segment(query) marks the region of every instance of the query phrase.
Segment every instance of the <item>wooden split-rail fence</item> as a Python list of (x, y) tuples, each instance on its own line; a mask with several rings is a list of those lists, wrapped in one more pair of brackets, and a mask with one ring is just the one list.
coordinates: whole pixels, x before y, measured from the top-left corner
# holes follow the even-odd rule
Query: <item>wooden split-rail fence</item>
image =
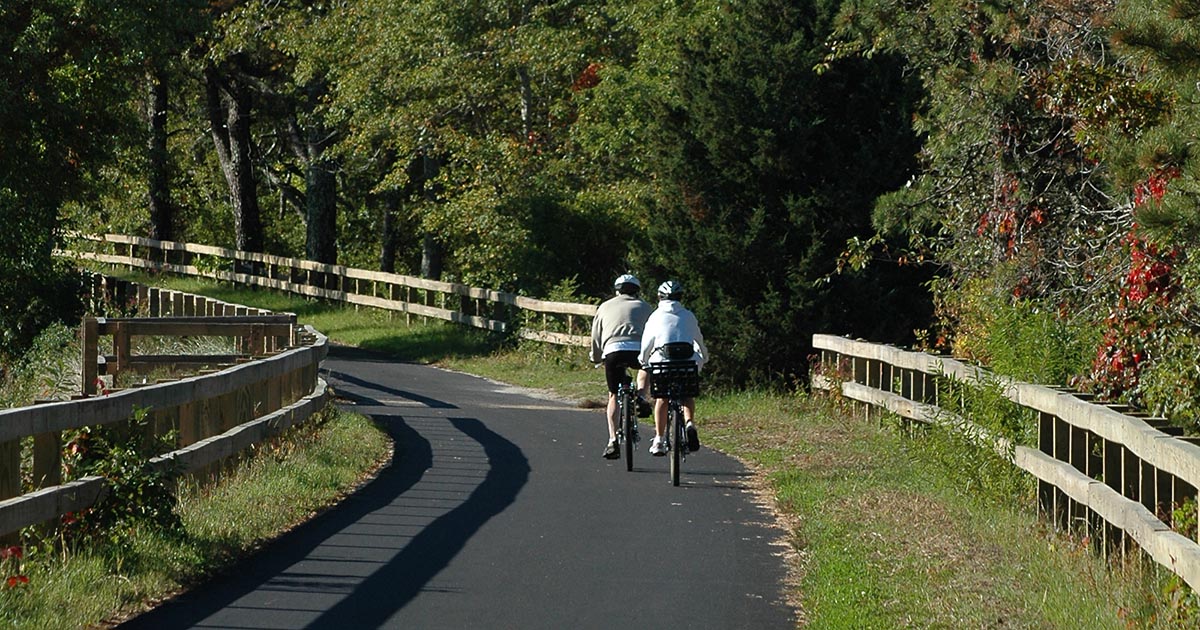
[(377, 308), (404, 314), (406, 318), (419, 317), (438, 319), (557, 345), (586, 346), (590, 344), (590, 327), (597, 305), (539, 300), (511, 293), (415, 277), (204, 245), (109, 234), (101, 236), (81, 236), (70, 250), (60, 253), (83, 260), (155, 271), (163, 271), (285, 291), (309, 297)]
[[(1037, 508), (1060, 528), (1083, 531), (1104, 551), (1129, 549), (1131, 540), (1153, 559), (1180, 577), (1194, 590), (1200, 590), (1200, 546), (1194, 533), (1190, 538), (1175, 530), (1175, 509), (1189, 500), (1196, 501), (1200, 480), (1200, 446), (1197, 439), (1184, 436), (1164, 418), (1147, 417), (1120, 406), (1096, 403), (1086, 394), (1004, 379), (959, 360), (829, 335), (814, 335), (813, 342), (821, 358), (812, 381), (814, 388), (839, 391), (841, 395), (862, 405), (868, 414), (882, 409), (909, 420), (942, 425), (966, 432), (976, 443), (983, 441), (1037, 479)], [(997, 383), (1007, 399), (1037, 415), (1037, 446), (1017, 444), (992, 436), (952, 408), (947, 388)]]
[[(71, 399), (0, 411), (0, 536), (8, 536), (26, 527), (55, 522), (64, 516), (93, 506), (105, 497), (106, 483), (102, 477), (64, 478), (63, 432), (127, 422), (137, 414), (147, 414), (147, 424), (158, 436), (175, 435), (174, 448), (151, 459), (153, 465), (179, 472), (203, 471), (306, 420), (326, 406), (328, 389), (317, 373), (328, 348), (326, 338), (310, 327), (297, 325), (293, 314), (276, 314), (177, 292), (162, 290), (92, 274), (89, 283), (92, 300), (134, 308), (149, 317), (87, 318), (81, 326), (82, 366), (79, 396)], [(231, 339), (230, 353), (214, 355), (138, 355), (131, 339), (140, 336), (171, 337), (223, 337)], [(112, 354), (100, 354), (100, 341), (111, 337)], [(22, 447), (33, 455), (23, 471)]]

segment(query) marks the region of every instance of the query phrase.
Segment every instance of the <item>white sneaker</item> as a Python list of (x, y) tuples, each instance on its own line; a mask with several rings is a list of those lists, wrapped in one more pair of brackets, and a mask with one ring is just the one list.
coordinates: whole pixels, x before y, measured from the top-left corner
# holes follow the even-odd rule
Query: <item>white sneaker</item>
[(652, 439), (649, 449), (649, 453), (654, 456), (663, 456), (668, 452), (667, 439), (657, 436)]

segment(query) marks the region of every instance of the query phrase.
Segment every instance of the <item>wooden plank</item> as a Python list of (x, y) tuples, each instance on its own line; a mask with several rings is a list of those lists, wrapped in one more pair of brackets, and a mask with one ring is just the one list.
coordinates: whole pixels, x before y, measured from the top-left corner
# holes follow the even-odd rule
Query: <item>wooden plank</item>
[(181, 405), (178, 408), (178, 426), (179, 434), (178, 443), (181, 447), (190, 445), (206, 437), (201, 434), (200, 418), (198, 413), (201, 409), (201, 405), (198, 401)]
[(101, 322), (107, 324), (121, 323), (132, 324), (153, 330), (157, 326), (171, 326), (177, 324), (287, 324), (294, 325), (296, 321), (296, 315), (291, 313), (280, 313), (265, 315), (224, 316), (176, 316), (156, 318), (134, 317), (119, 317), (97, 318)]
[(161, 318), (156, 320), (128, 321), (99, 321), (98, 328), (98, 335), (116, 335), (118, 330), (127, 336), (224, 336), (229, 337), (251, 335), (257, 326), (267, 335), (287, 336), (291, 334), (292, 324), (286, 323), (233, 322), (229, 321), (213, 322), (179, 322), (172, 318)]
[(215, 463), (240, 452), (251, 445), (261, 442), (269, 437), (280, 434), (295, 425), (301, 423), (323, 408), (327, 402), (327, 386), (322, 381), (313, 393), (285, 408), (237, 426), (219, 435), (213, 436), (189, 446), (151, 460), (153, 464), (161, 466), (178, 465), (187, 471), (194, 471)]
[[(1005, 389), (1005, 395), (1015, 402), (1056, 416), (1073, 425), (1091, 432), (1104, 439), (1122, 444), (1140, 458), (1187, 481), (1194, 486), (1200, 486), (1200, 445), (1190, 444), (1183, 440), (1159, 441), (1163, 433), (1139, 419), (1082, 399), (1080, 395), (1041, 386), (1010, 381)], [(859, 356), (887, 356), (887, 360), (912, 364), (921, 363), (914, 355), (924, 354), (902, 351), (860, 341), (828, 335), (813, 335), (814, 347)], [(987, 378), (996, 378), (984, 370), (951, 359), (924, 355), (928, 360), (924, 370), (936, 373), (939, 369), (964, 381), (977, 381)]]
[(316, 334), (314, 346), (301, 347), (247, 364), (233, 367), (215, 374), (191, 377), (171, 382), (73, 401), (66, 401), (30, 407), (0, 410), (0, 442), (49, 431), (59, 431), (95, 424), (101, 425), (124, 420), (134, 407), (154, 409), (177, 406), (200, 399), (215, 397), (238, 389), (245, 383), (259, 381), (297, 369), (301, 366), (315, 366), (325, 356), (327, 340), (323, 335)]
[(93, 505), (105, 495), (105, 484), (103, 478), (93, 476), (40, 490), (11, 499), (0, 501), (0, 536), (12, 534), (24, 528), (58, 518), (65, 514), (85, 509)]
[(107, 366), (107, 373), (113, 376), (115, 385), (120, 372), (125, 369), (128, 364), (130, 356), (130, 337), (124, 323), (118, 323), (112, 328), (113, 345), (113, 349), (116, 359), (113, 363)]
[[(350, 268), (338, 265), (327, 265), (299, 259), (292, 259), (260, 254), (253, 254), (194, 244), (173, 243), (169, 247), (231, 259), (244, 259), (286, 266), (290, 268), (333, 275), (341, 278), (383, 282), (505, 304), (511, 304), (527, 310), (568, 315), (594, 316), (597, 306), (593, 304), (582, 304), (539, 300), (522, 296), (463, 285), (394, 274)], [(233, 280), (249, 284), (272, 287), (330, 299), (345, 299), (350, 295), (344, 291), (332, 291), (250, 274), (233, 274), (227, 273), (203, 274), (195, 266), (175, 265), (163, 265), (168, 271), (189, 275), (214, 275), (220, 279)], [(138, 259), (116, 257), (105, 262), (135, 266), (145, 262)], [(146, 239), (147, 246), (162, 246), (165, 242), (157, 242)], [(118, 235), (105, 235), (119, 240), (126, 238)], [(341, 294), (338, 298), (330, 297)]]

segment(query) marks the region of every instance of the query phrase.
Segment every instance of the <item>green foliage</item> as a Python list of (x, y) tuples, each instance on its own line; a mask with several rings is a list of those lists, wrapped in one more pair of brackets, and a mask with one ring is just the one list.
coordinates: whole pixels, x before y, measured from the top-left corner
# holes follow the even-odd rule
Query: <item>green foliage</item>
[(1000, 266), (990, 278), (967, 281), (961, 289), (939, 294), (939, 305), (943, 319), (953, 318), (955, 332), (953, 350), (955, 354), (984, 364), (997, 373), (1026, 382), (1061, 385), (1088, 371), (1094, 350), (1100, 339), (1100, 331), (1085, 317), (1065, 311), (1048, 311), (1043, 302), (1015, 297), (1007, 292), (1008, 280)]
[[(1033, 482), (1031, 477), (1012, 464), (1013, 446), (1036, 444), (1037, 412), (1018, 405), (1004, 397), (1007, 378), (986, 377), (978, 382), (967, 383), (940, 376), (938, 386), (938, 406), (949, 414), (923, 434), (921, 441), (924, 453), (934, 461), (940, 462), (947, 475), (972, 492), (996, 502), (1008, 504), (1028, 504), (1032, 499)], [(997, 445), (1002, 441), (1008, 445), (1005, 449)]]
[(29, 348), (19, 359), (5, 366), (0, 392), (0, 408), (28, 406), (39, 400), (64, 400), (79, 392), (79, 357), (77, 329), (60, 324), (54, 324), (43, 330), (32, 342)]
[[(696, 312), (714, 355), (714, 377), (725, 382), (766, 381), (803, 374), (812, 332), (853, 332), (891, 341), (904, 341), (922, 318), (920, 277), (913, 268), (863, 273), (818, 285), (834, 268), (838, 246), (852, 236), (869, 233), (869, 211), (877, 193), (903, 184), (916, 143), (907, 126), (914, 94), (894, 58), (840, 62), (819, 76), (811, 70), (819, 59), (835, 6), (823, 3), (800, 6), (780, 2), (762, 1), (697, 11), (671, 45), (678, 49), (668, 86), (656, 97), (654, 136), (647, 144), (651, 169), (658, 176), (657, 206), (647, 232), (649, 249), (637, 257), (653, 278), (678, 278), (686, 288), (685, 303)], [(896, 312), (895, 318), (876, 318), (879, 311)]]
[(0, 358), (20, 354), (43, 326), (57, 320), (69, 322), (78, 315), (78, 293), (71, 284), (73, 276), (51, 256), (61, 237), (60, 206), (69, 201), (83, 201), (89, 197), (88, 180), (129, 137), (130, 111), (124, 106), (133, 83), (130, 72), (136, 60), (126, 42), (137, 34), (138, 3), (124, 1), (96, 3), (73, 0), (13, 0), (0, 9), (0, 39), (7, 53), (0, 57), (0, 120), (4, 121), (0, 141), (0, 221), (4, 226), (0, 239)]
[[(15, 268), (9, 267), (0, 271), (7, 278), (0, 289), (0, 365), (7, 365), (27, 350), (43, 329), (54, 324), (77, 323), (82, 312), (82, 288), (77, 271), (60, 261), (45, 260), (43, 265), (32, 266), (20, 260)], [(0, 268), (13, 261), (0, 255)]]
[(181, 532), (182, 523), (177, 512), (176, 481), (177, 473), (151, 465), (150, 458), (172, 448), (175, 438), (173, 433), (157, 436), (153, 420), (146, 409), (135, 409), (129, 421), (100, 427), (85, 427), (65, 435), (64, 466), (72, 477), (98, 475), (105, 478), (108, 492), (104, 499), (91, 508), (64, 518), (64, 537), (72, 540), (105, 539), (115, 543), (125, 540), (144, 526), (168, 532)]

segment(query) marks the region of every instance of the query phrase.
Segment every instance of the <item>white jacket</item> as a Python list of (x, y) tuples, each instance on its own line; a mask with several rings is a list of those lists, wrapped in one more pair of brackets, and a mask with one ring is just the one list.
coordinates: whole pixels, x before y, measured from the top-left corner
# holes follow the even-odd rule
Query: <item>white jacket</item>
[(650, 316), (646, 323), (641, 342), (641, 350), (639, 358), (642, 365), (667, 360), (656, 351), (668, 342), (691, 342), (694, 349), (693, 359), (701, 369), (709, 357), (695, 315), (678, 301), (670, 300), (661, 300), (657, 308)]

